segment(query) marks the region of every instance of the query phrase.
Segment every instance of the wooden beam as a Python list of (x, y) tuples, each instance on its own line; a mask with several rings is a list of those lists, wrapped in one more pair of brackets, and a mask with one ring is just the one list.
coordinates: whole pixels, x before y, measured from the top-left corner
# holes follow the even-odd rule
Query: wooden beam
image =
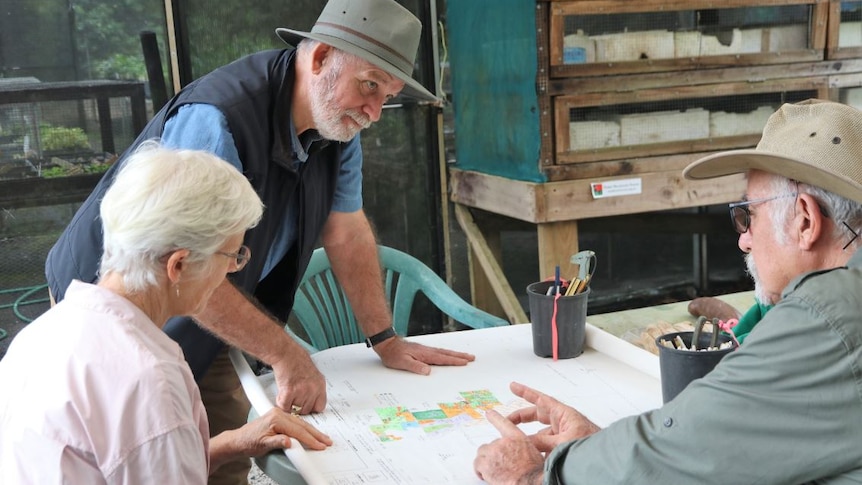
[(174, 93), (178, 93), (182, 87), (180, 79), (178, 52), (175, 21), (173, 15), (173, 0), (164, 0), (165, 15), (166, 23), (166, 29), (168, 40), (169, 59), (170, 69)]
[(0, 209), (12, 209), (28, 207), (34, 207), (82, 202), (88, 197), (101, 178), (103, 174), (85, 174), (65, 177), (49, 178), (36, 177), (20, 179), (0, 181)]
[(502, 270), (500, 263), (493, 255), (483, 235), (474, 221), (468, 209), (460, 204), (455, 204), (455, 214), (461, 228), (464, 232), (477, 260), (485, 273), (493, 290), (504, 310), (510, 323), (525, 323), (529, 321)]
[(443, 121), (443, 110), (437, 110), (436, 123), (437, 127), (438, 157), (438, 167), (440, 183), (439, 191), (440, 195), (440, 210), (443, 232), (443, 249), (444, 261), (446, 272), (445, 278), (447, 285), (452, 286), (452, 271), (450, 217), (450, 210), (448, 196), (447, 168), (446, 164), (445, 155)]
[[(483, 269), (475, 250), (468, 248), (468, 262), (470, 273), (470, 287), (473, 305), (501, 318), (508, 318), (505, 310), (495, 292), (490, 279)], [(495, 261), (502, 261), (502, 239), (500, 231), (489, 231), (485, 229), (480, 229), (484, 237), (490, 254)]]
[(535, 215), (538, 211), (535, 205), (538, 198), (535, 192), (541, 185), (534, 183), (521, 181), (474, 171), (465, 171), (457, 169), (450, 169), (450, 197), (453, 202), (486, 210), (498, 214), (530, 222), (535, 222)]
[[(533, 223), (547, 223), (711, 205), (740, 200), (744, 194), (746, 183), (744, 173), (708, 180), (686, 180), (679, 170), (551, 182), (540, 184), (503, 178), (478, 172), (450, 169), (451, 195), (453, 202)], [(590, 184), (631, 178), (640, 179), (642, 186), (641, 193), (616, 197), (593, 198)], [(703, 154), (690, 154), (694, 160)]]
[[(631, 74), (597, 77), (573, 77), (550, 79), (548, 93), (552, 97), (574, 93), (608, 92), (608, 86), (614, 86), (613, 92), (636, 91), (647, 89), (654, 89), (672, 86), (690, 86), (740, 82), (760, 82), (779, 79), (802, 77), (824, 76), (862, 72), (862, 59), (845, 59), (841, 62), (825, 61), (792, 63), (777, 65), (745, 66), (680, 72), (676, 71), (640, 74)], [(862, 48), (855, 48), (861, 56)]]

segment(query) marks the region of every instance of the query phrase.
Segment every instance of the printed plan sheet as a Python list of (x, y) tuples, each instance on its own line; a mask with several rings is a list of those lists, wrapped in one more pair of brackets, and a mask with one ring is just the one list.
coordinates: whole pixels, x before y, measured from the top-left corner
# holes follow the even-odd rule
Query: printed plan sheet
[[(481, 484), (473, 472), (472, 461), (479, 446), (500, 436), (484, 417), (485, 412), (493, 408), (504, 415), (530, 404), (510, 393), (509, 382), (518, 381), (549, 394), (576, 408), (602, 427), (622, 417), (661, 406), (660, 384), (652, 368), (645, 372), (629, 365), (637, 359), (646, 359), (644, 367), (657, 366), (657, 360), (638, 354), (629, 364), (591, 347), (577, 358), (554, 361), (533, 355), (529, 324), (508, 327), (422, 336), (421, 343), (476, 354), (476, 361), (465, 367), (434, 367), (429, 377), (384, 368), (375, 353), (363, 344), (330, 349), (313, 355), (313, 359), (327, 379), (328, 403), (325, 413), (308, 416), (307, 420), (332, 437), (334, 445), (325, 451), (305, 451), (309, 461), (331, 485), (385, 484)], [(610, 353), (646, 352), (591, 327), (587, 343), (600, 348), (602, 341), (611, 342)], [(266, 388), (270, 399), (274, 401), (275, 386), (271, 384)], [(536, 432), (542, 425), (521, 426), (527, 432)]]

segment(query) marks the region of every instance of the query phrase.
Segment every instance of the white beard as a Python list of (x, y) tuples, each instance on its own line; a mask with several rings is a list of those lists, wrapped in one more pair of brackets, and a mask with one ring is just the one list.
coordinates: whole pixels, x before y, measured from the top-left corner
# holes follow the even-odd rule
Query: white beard
[(755, 294), (755, 299), (759, 302), (765, 304), (774, 304), (767, 294), (758, 275), (754, 259), (751, 253), (744, 254), (744, 258), (746, 265), (746, 271), (752, 279), (755, 286), (754, 290)]
[[(337, 103), (335, 99), (337, 79), (341, 70), (331, 69), (326, 74), (313, 80), (310, 104), (315, 127), (322, 137), (326, 139), (341, 142), (346, 142), (352, 140), (358, 132), (372, 124), (371, 120), (361, 112), (353, 109), (342, 109)], [(348, 117), (355, 121), (356, 125), (344, 123), (344, 117)]]

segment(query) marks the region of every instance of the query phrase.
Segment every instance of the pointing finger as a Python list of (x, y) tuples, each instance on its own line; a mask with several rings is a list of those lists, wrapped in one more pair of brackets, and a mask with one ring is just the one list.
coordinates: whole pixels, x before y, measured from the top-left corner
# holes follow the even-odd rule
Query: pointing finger
[(524, 432), (517, 427), (517, 426), (497, 412), (493, 410), (490, 410), (485, 413), (486, 418), (500, 433), (502, 437), (506, 437), (517, 438), (526, 436)]

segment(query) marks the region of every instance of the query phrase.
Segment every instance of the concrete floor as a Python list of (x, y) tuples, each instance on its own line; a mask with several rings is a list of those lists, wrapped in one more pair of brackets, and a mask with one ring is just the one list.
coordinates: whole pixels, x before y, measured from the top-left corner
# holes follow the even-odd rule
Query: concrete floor
[(250, 472), (248, 477), (250, 485), (279, 485), (274, 481), (267, 477), (252, 461), (252, 468)]

